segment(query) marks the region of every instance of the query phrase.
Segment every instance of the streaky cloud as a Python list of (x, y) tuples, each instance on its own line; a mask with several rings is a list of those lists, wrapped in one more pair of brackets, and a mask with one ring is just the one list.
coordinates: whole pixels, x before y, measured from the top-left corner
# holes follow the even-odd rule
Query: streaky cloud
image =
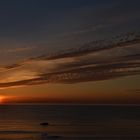
[(5, 88), (21, 86), (36, 85), (40, 84), (53, 83), (62, 83), (71, 84), (75, 83), (92, 81), (107, 80), (116, 78), (120, 77), (138, 75), (140, 74), (140, 37), (139, 33), (131, 32), (133, 33), (128, 33), (116, 36), (109, 39), (93, 41), (83, 45), (81, 47), (75, 48), (71, 50), (66, 50), (52, 54), (48, 55), (43, 55), (33, 58), (27, 60), (17, 64), (13, 64), (0, 68), (0, 88)]
[(49, 56), (43, 55), (36, 58), (30, 58), (33, 59), (45, 59), (50, 60), (54, 59), (70, 57), (79, 56), (92, 53), (95, 52), (103, 51), (105, 50), (109, 50), (115, 48), (124, 47), (128, 45), (140, 43), (140, 35), (139, 31), (138, 33), (131, 32), (129, 33), (128, 31), (128, 33), (121, 35), (116, 36), (111, 38), (112, 39), (105, 40), (101, 40), (93, 41), (83, 45), (83, 46), (76, 48), (78, 49), (74, 48), (70, 50), (64, 50), (64, 51), (52, 54)]

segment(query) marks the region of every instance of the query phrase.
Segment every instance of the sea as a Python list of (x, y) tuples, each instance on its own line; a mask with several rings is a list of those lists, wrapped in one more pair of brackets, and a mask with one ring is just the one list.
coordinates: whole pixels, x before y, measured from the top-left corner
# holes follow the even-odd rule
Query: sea
[[(0, 140), (140, 140), (140, 106), (130, 105), (0, 105)], [(43, 122), (47, 125), (42, 125)]]

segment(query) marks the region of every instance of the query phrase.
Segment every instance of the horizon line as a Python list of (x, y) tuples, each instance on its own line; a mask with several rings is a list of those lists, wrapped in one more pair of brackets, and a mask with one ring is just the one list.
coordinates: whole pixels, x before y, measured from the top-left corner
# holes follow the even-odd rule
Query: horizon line
[(129, 104), (124, 104), (126, 103), (122, 104), (116, 104), (118, 103), (110, 104), (99, 104), (95, 103), (97, 104), (92, 103), (94, 104), (88, 103), (90, 104), (86, 103), (3, 103), (5, 104), (0, 104), (0, 106), (13, 105), (20, 105), (18, 106), (23, 105), (36, 105), (34, 106), (39, 105), (43, 105), (41, 106), (46, 105), (67, 105), (65, 106), (70, 105), (70, 106), (73, 105), (77, 105), (78, 106), (80, 105), (89, 106), (87, 105), (92, 106), (140, 106), (140, 104), (131, 104), (133, 103)]

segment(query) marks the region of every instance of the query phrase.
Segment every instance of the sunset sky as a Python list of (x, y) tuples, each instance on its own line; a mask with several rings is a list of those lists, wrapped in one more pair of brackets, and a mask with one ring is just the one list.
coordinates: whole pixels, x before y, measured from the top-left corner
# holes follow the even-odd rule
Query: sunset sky
[(140, 104), (140, 0), (74, 0), (4, 0), (0, 2), (0, 103), (74, 103), (105, 104)]

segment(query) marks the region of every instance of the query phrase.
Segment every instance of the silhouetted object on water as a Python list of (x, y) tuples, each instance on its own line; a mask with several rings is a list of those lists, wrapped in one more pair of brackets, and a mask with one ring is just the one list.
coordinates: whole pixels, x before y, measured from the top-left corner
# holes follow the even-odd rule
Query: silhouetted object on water
[(39, 124), (42, 126), (48, 126), (50, 124), (46, 122), (44, 122)]
[(51, 139), (55, 139), (53, 140), (58, 139), (63, 138), (60, 136), (49, 136), (46, 138)]

